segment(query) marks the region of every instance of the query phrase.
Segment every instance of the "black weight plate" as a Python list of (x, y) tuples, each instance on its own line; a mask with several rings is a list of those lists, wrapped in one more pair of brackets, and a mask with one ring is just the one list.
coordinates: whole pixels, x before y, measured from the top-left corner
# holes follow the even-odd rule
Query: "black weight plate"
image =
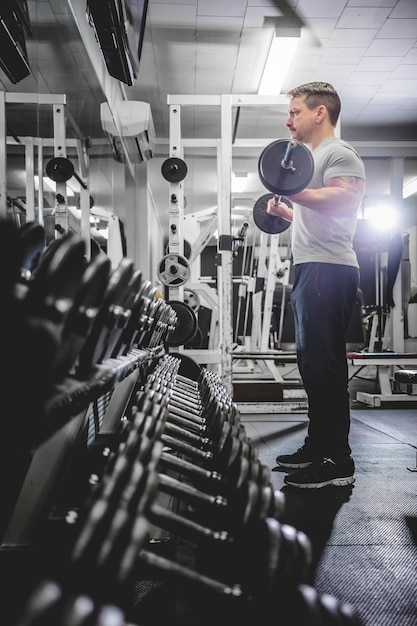
[(99, 255), (89, 262), (85, 270), (74, 298), (72, 306), (66, 319), (62, 334), (62, 343), (54, 366), (54, 379), (59, 380), (70, 371), (71, 367), (75, 364), (78, 355), (81, 351), (91, 329), (105, 293), (111, 271), (111, 260), (105, 255)]
[(85, 253), (86, 248), (85, 241), (69, 233), (63, 237), (52, 241), (44, 250), (36, 267), (29, 285), (29, 289), (26, 300), (28, 308), (31, 314), (44, 316), (61, 322), (69, 311), (87, 264)]
[(168, 182), (177, 183), (182, 181), (185, 177), (187, 173), (188, 169), (186, 163), (181, 159), (177, 157), (172, 157), (165, 160), (162, 165), (161, 170), (163, 176)]
[(181, 362), (178, 370), (178, 374), (188, 378), (193, 381), (198, 381), (200, 377), (202, 371), (201, 367), (195, 360), (188, 356), (181, 353), (176, 353), (174, 357), (178, 358)]
[(72, 163), (67, 158), (63, 157), (55, 157), (48, 162), (46, 166), (46, 173), (48, 177), (52, 180), (56, 182), (65, 182), (74, 176), (74, 168)]
[(99, 308), (87, 338), (79, 355), (77, 371), (77, 376), (84, 377), (89, 374), (92, 367), (101, 361), (101, 358), (108, 344), (109, 333), (114, 326), (116, 322), (115, 316), (113, 314), (115, 307), (121, 306), (125, 297), (128, 283), (131, 279), (134, 272), (134, 265), (131, 259), (124, 257), (116, 268), (111, 273)]
[(45, 232), (44, 228), (41, 224), (31, 221), (33, 222), (27, 222), (19, 227), (18, 232), (19, 241), (18, 243), (18, 247), (20, 258), (20, 264), (22, 273), (32, 274), (38, 263), (45, 247)]
[(197, 326), (197, 330), (194, 336), (191, 340), (187, 341), (184, 347), (187, 349), (199, 349), (202, 347), (203, 337), (201, 329)]
[(187, 348), (187, 350), (199, 350), (201, 347), (202, 342), (203, 344), (203, 334), (200, 329), (197, 325), (197, 331), (192, 339), (191, 339), (184, 344), (184, 348)]
[(293, 140), (296, 146), (293, 151), (291, 157), (294, 169), (290, 168), (285, 168), (281, 164), (286, 154), (288, 144), (288, 140), (281, 139), (273, 142), (264, 148), (258, 160), (258, 171), (259, 177), (262, 183), (267, 189), (275, 194), (282, 195), (290, 195), (298, 193), (306, 187), (312, 179), (314, 171), (314, 164), (312, 155), (309, 149), (303, 143)]
[[(255, 203), (253, 210), (253, 218), (257, 227), (264, 232), (271, 234), (281, 233), (288, 229), (291, 225), (291, 222), (279, 216), (275, 216), (267, 213), (267, 206), (270, 199), (274, 197), (274, 194), (263, 194)], [(291, 208), (292, 208), (292, 204), (288, 198), (281, 196), (281, 201)]]
[(2, 270), (0, 274), (0, 286), (3, 302), (1, 309), (1, 315), (8, 316), (11, 309), (4, 305), (10, 300), (15, 283), (19, 276), (21, 267), (21, 253), (19, 247), (19, 237), (18, 230), (13, 222), (5, 217), (0, 218), (0, 261)]
[(183, 345), (193, 339), (198, 330), (198, 320), (193, 310), (183, 302), (173, 300), (167, 302), (174, 310), (178, 318), (175, 329), (169, 337), (166, 342), (168, 346), (176, 347)]

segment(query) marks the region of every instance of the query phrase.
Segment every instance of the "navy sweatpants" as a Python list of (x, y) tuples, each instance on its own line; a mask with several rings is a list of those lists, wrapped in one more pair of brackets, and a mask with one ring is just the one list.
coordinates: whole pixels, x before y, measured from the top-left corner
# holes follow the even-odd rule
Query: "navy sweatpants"
[(348, 370), (346, 354), (346, 334), (354, 304), (359, 283), (359, 270), (350, 266), (324, 263), (306, 263), (295, 266), (295, 277), (291, 297), (295, 321), (295, 335), (298, 365), (303, 384), (308, 397), (308, 410), (309, 424), (306, 442), (311, 449), (320, 456), (341, 460), (352, 453), (349, 443), (350, 415), (348, 384)]

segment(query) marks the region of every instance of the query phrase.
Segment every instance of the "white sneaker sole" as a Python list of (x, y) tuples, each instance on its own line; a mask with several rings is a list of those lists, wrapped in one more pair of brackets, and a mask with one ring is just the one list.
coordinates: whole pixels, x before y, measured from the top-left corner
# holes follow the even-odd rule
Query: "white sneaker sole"
[(350, 477), (338, 478), (318, 483), (306, 483), (302, 484), (294, 482), (287, 478), (285, 481), (285, 484), (299, 488), (317, 489), (329, 486), (341, 487), (350, 485), (355, 482), (355, 476)]

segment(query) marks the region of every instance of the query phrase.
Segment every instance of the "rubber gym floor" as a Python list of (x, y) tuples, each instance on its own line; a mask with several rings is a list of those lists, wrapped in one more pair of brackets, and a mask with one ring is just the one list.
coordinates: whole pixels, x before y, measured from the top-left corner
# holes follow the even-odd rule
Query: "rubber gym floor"
[(284, 484), (285, 473), (274, 464), (277, 454), (294, 452), (303, 442), (307, 426), (307, 416), (301, 413), (287, 414), (246, 414), (241, 416), (247, 434), (258, 447), (260, 460), (271, 468), (272, 485), (285, 493), (285, 507), (281, 521), (305, 532), (312, 542), (313, 564), (310, 583), (319, 594), (330, 594), (340, 602), (352, 605), (366, 626), (417, 626), (417, 472), (413, 471), (417, 463), (417, 403), (385, 408), (368, 407), (352, 400), (351, 445), (356, 468), (354, 485), (313, 490), (292, 488)]

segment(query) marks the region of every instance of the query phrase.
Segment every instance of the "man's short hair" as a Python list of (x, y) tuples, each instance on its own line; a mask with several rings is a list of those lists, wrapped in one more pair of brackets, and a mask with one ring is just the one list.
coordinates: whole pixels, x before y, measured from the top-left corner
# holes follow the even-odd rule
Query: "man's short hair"
[(303, 97), (306, 104), (309, 109), (313, 109), (321, 104), (325, 105), (328, 111), (330, 121), (333, 126), (336, 126), (340, 114), (341, 106), (340, 98), (334, 87), (330, 83), (317, 81), (300, 85), (291, 90), (286, 94), (290, 97)]

